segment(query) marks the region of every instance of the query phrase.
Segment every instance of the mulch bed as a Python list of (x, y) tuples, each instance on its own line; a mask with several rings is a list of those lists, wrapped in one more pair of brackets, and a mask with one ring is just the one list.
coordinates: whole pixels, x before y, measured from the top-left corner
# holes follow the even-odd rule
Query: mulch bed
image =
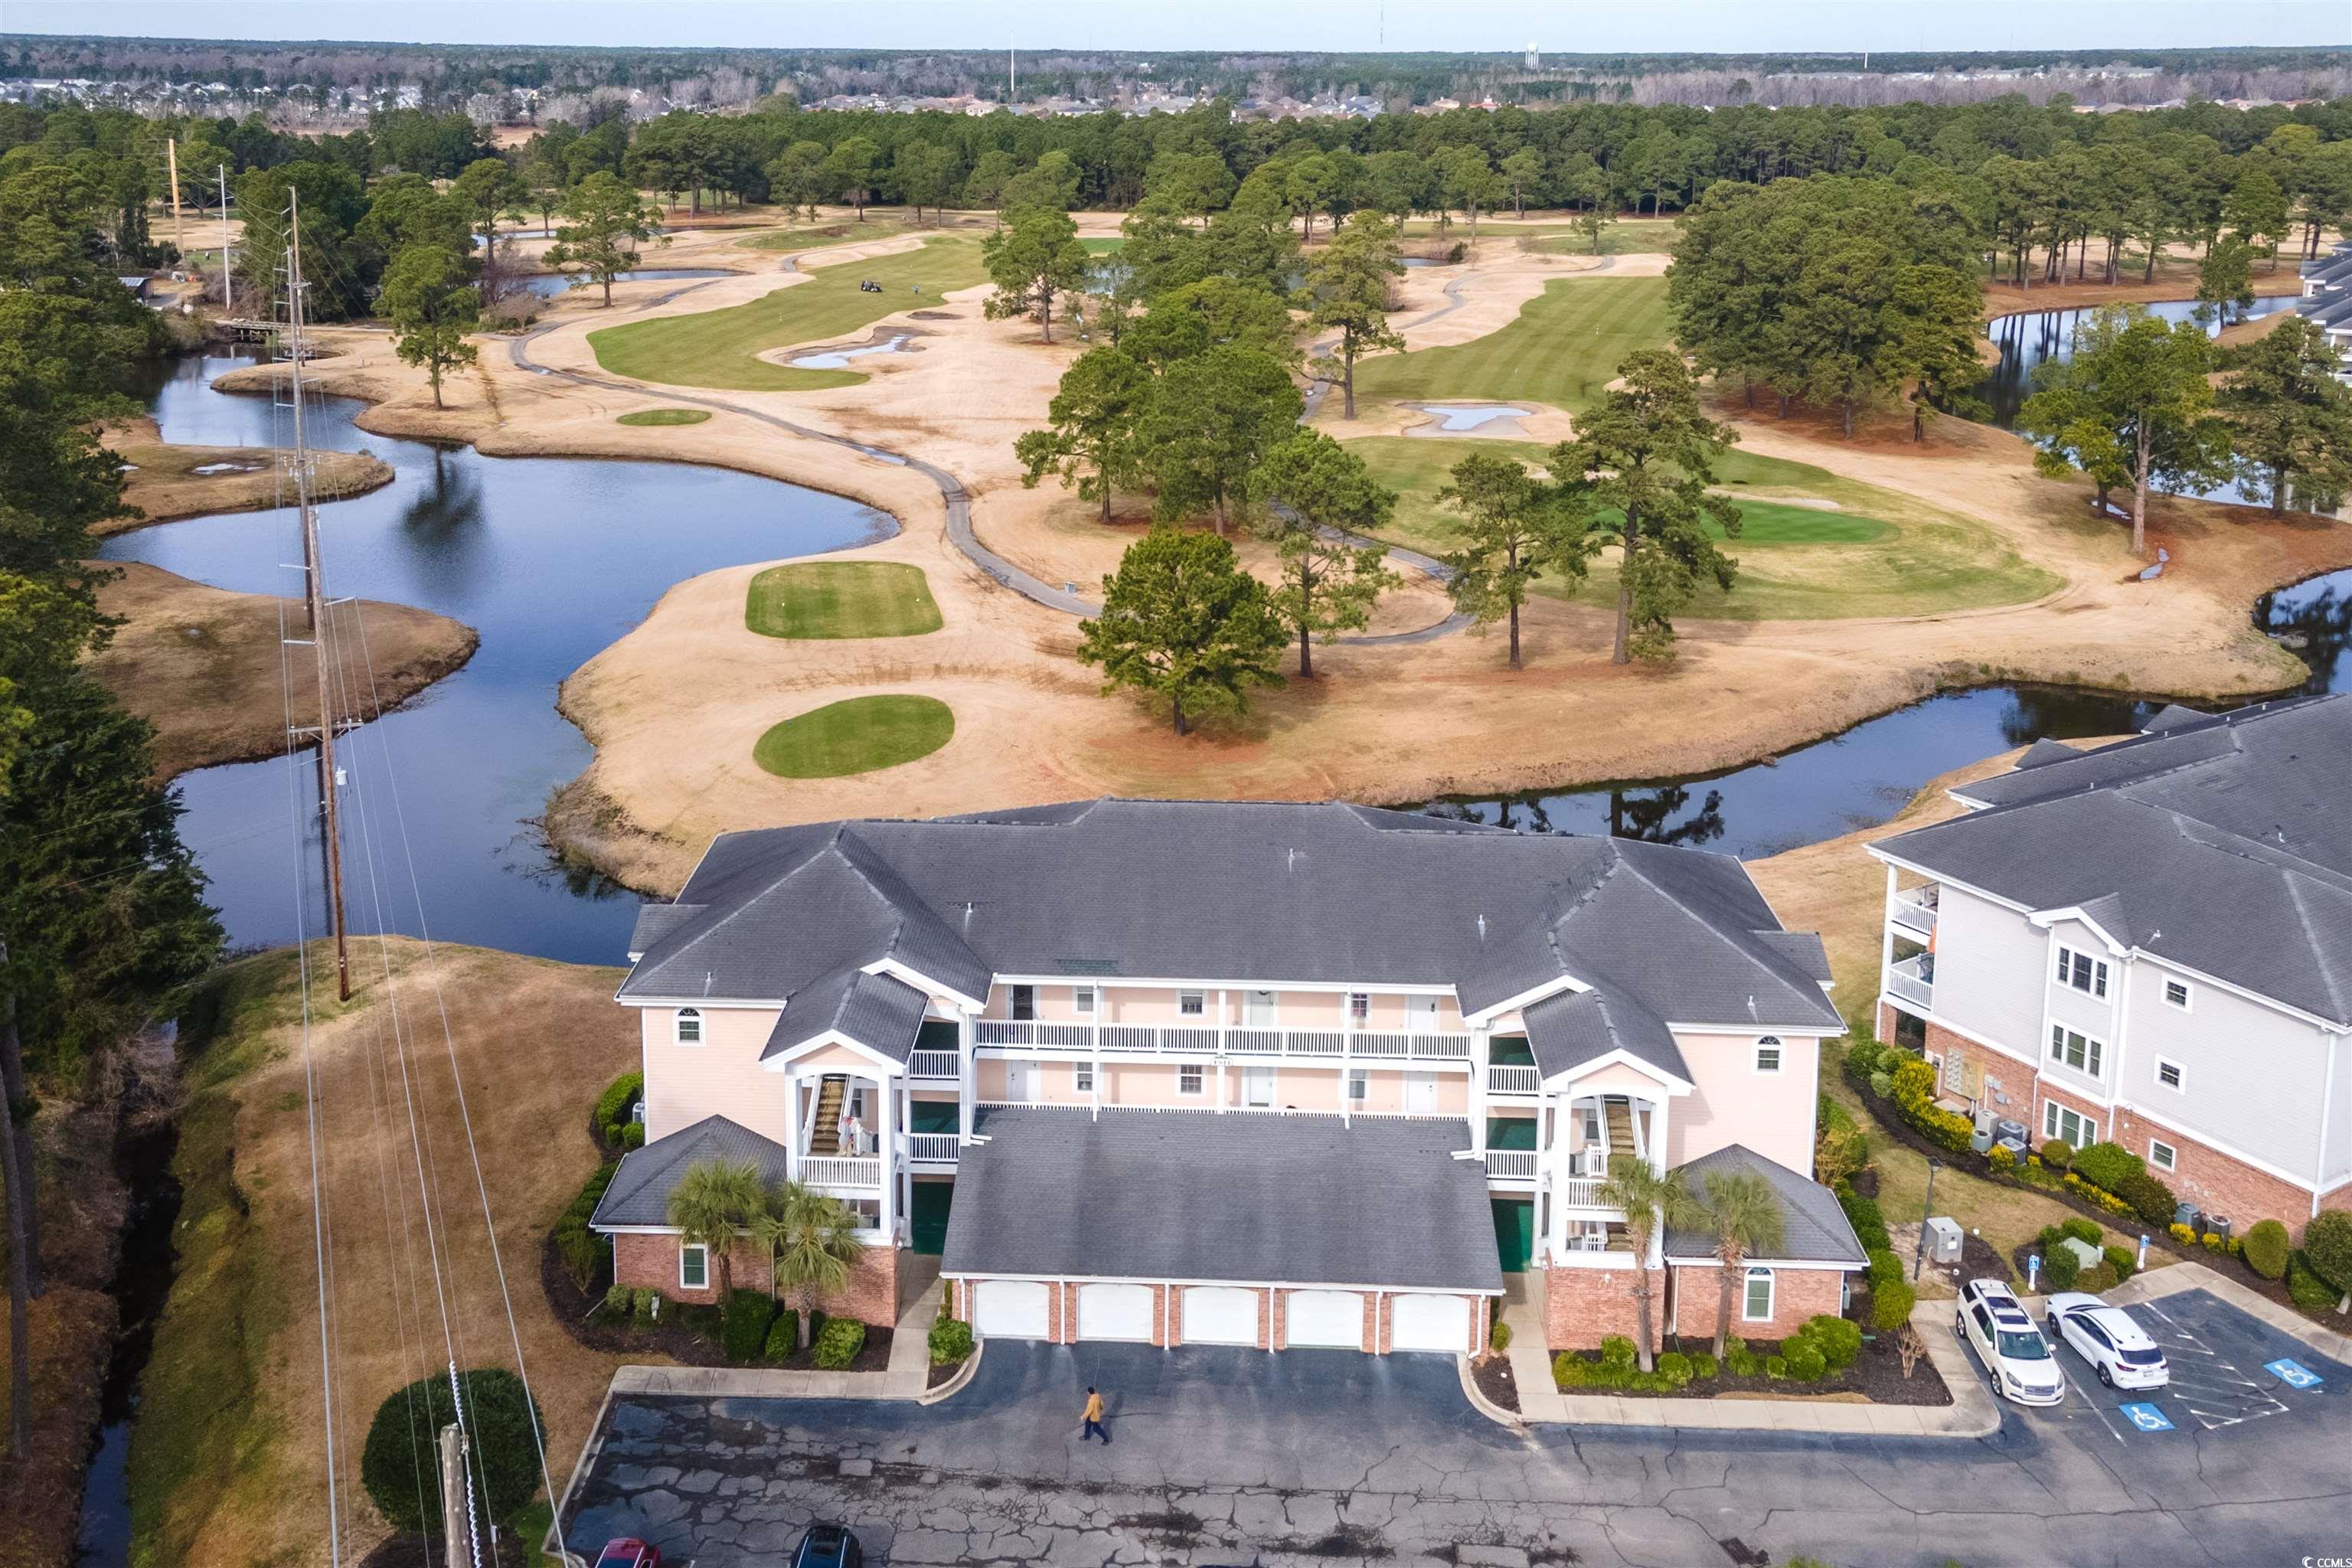
[[(1634, 1399), (1708, 1399), (1729, 1394), (1749, 1394), (1774, 1399), (1799, 1399), (1827, 1394), (1859, 1393), (1870, 1404), (1933, 1406), (1950, 1405), (1953, 1398), (1928, 1356), (1921, 1354), (1910, 1379), (1905, 1380), (1891, 1336), (1866, 1331), (1858, 1360), (1841, 1372), (1810, 1383), (1764, 1376), (1740, 1377), (1720, 1371), (1715, 1378), (1694, 1380), (1678, 1393), (1648, 1394), (1596, 1388), (1562, 1389), (1564, 1396), (1607, 1395)], [(1713, 1351), (1710, 1338), (1676, 1337), (1664, 1347), (1692, 1353)], [(1778, 1345), (1749, 1341), (1749, 1350), (1760, 1360), (1778, 1352)]]
[(1473, 1376), (1481, 1394), (1494, 1405), (1515, 1413), (1520, 1410), (1518, 1393), (1508, 1356), (1497, 1353), (1473, 1358), (1472, 1363)]
[[(718, 1344), (669, 1318), (649, 1324), (611, 1321), (596, 1310), (604, 1299), (601, 1286), (593, 1294), (576, 1285), (550, 1234), (542, 1240), (541, 1281), (552, 1314), (576, 1343), (600, 1352), (636, 1356), (659, 1355), (688, 1366), (720, 1367), (733, 1365)], [(891, 1327), (868, 1325), (865, 1343), (848, 1371), (881, 1371), (887, 1368), (894, 1331)], [(788, 1370), (814, 1370), (812, 1349), (799, 1351), (783, 1363), (758, 1363)]]
[(966, 1363), (962, 1360), (946, 1363), (933, 1363), (929, 1365), (926, 1386), (928, 1390), (940, 1387), (959, 1374)]
[[(1922, 1286), (1937, 1281), (1955, 1295), (1968, 1279), (1983, 1278), (2008, 1279), (2008, 1267), (1994, 1246), (1971, 1231), (1963, 1234), (1962, 1259), (1958, 1265), (1941, 1265), (1926, 1260), (1916, 1284)], [(1903, 1263), (1906, 1281), (1911, 1279), (1911, 1270), (1917, 1253), (1918, 1220), (1890, 1223), (1889, 1229), (1894, 1251)], [(2016, 1277), (2022, 1279), (2024, 1273), (2022, 1263), (2017, 1265)]]

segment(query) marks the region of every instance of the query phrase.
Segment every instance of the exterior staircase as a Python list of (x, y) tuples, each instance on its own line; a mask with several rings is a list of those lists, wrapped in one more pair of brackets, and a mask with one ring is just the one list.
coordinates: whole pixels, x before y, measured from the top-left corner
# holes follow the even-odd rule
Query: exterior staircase
[(805, 1153), (831, 1156), (840, 1154), (839, 1139), (840, 1118), (846, 1091), (846, 1075), (826, 1075), (821, 1080), (813, 1122), (810, 1129)]
[(1633, 1127), (1633, 1112), (1629, 1100), (1621, 1097), (1609, 1097), (1602, 1101), (1611, 1163), (1635, 1158), (1635, 1143)]

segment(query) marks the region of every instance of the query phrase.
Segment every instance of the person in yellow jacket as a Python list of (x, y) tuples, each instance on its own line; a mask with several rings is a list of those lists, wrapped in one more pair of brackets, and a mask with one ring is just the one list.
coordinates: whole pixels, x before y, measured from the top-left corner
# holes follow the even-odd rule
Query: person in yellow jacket
[(1087, 1396), (1083, 1415), (1082, 1442), (1089, 1437), (1099, 1436), (1107, 1447), (1110, 1440), (1103, 1423), (1105, 1408), (1102, 1398), (1095, 1387), (1090, 1385), (1087, 1390)]

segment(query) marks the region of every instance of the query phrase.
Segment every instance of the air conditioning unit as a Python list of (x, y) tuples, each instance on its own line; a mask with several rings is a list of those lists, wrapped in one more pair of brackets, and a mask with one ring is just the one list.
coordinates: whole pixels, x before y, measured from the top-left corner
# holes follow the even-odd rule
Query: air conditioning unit
[(1957, 1265), (1962, 1260), (1963, 1233), (1956, 1220), (1947, 1216), (1932, 1216), (1926, 1221), (1928, 1260), (1940, 1264)]

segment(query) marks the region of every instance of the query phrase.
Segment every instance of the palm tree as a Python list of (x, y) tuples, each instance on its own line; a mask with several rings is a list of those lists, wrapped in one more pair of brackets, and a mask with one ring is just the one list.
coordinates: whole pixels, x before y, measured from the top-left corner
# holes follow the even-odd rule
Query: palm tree
[(755, 1164), (748, 1160), (699, 1161), (687, 1170), (671, 1194), (667, 1208), (667, 1221), (680, 1231), (682, 1245), (707, 1247), (717, 1261), (721, 1302), (731, 1293), (731, 1255), (736, 1238), (746, 1230), (755, 1228), (769, 1208), (768, 1194)]
[(755, 1234), (772, 1253), (773, 1281), (789, 1298), (796, 1314), (799, 1347), (810, 1343), (812, 1312), (817, 1300), (844, 1288), (864, 1249), (856, 1215), (840, 1200), (795, 1183), (787, 1183), (778, 1190), (755, 1226)]
[(1654, 1368), (1653, 1286), (1649, 1260), (1652, 1242), (1664, 1227), (1695, 1219), (1698, 1209), (1679, 1172), (1661, 1172), (1645, 1160), (1636, 1157), (1611, 1163), (1609, 1173), (1598, 1190), (1602, 1202), (1624, 1211), (1626, 1229), (1637, 1259), (1633, 1294), (1637, 1302), (1637, 1349), (1639, 1368), (1646, 1373)]
[(1719, 1306), (1714, 1350), (1719, 1359), (1725, 1352), (1731, 1318), (1736, 1277), (1744, 1277), (1745, 1258), (1759, 1252), (1770, 1256), (1783, 1245), (1783, 1218), (1780, 1199), (1769, 1182), (1755, 1173), (1717, 1173), (1706, 1175), (1705, 1197), (1699, 1201), (1703, 1221), (1716, 1237), (1713, 1252), (1719, 1264)]

